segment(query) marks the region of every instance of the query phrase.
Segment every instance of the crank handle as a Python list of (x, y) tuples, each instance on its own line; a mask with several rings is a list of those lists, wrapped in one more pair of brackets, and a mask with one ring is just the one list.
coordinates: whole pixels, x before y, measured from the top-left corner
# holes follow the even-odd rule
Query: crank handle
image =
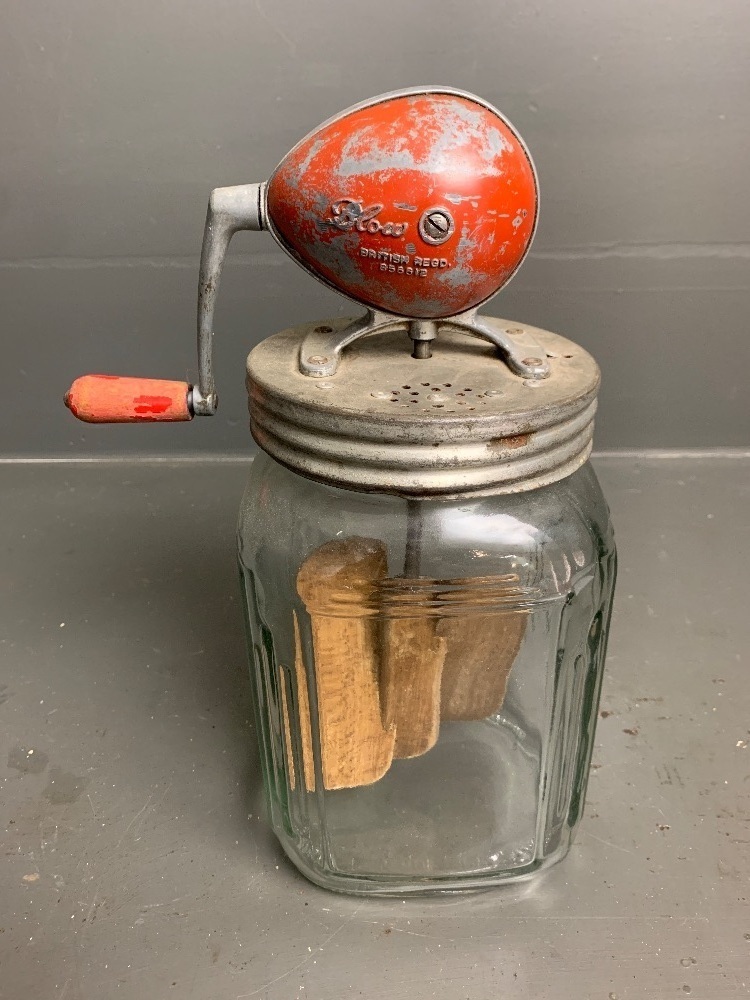
[(192, 400), (193, 388), (186, 382), (92, 374), (83, 376), (75, 380), (64, 399), (66, 405), (77, 418), (88, 423), (130, 423), (190, 421), (194, 413)]
[(194, 415), (214, 415), (218, 404), (212, 365), (213, 326), (216, 298), (226, 253), (232, 236), (240, 230), (261, 230), (265, 228), (265, 182), (215, 189), (210, 196), (204, 232), (200, 265), (197, 320), (197, 339), (199, 370), (198, 384), (194, 386), (184, 382), (102, 375), (85, 375), (75, 381), (65, 396), (65, 403), (77, 418), (90, 423), (128, 423), (191, 420)]
[(216, 300), (226, 253), (232, 236), (240, 230), (262, 231), (265, 227), (265, 182), (245, 185), (213, 189), (210, 196), (204, 232), (200, 264), (197, 319), (197, 339), (199, 370), (198, 386), (194, 393), (194, 412), (198, 415), (212, 415), (216, 410), (218, 403), (213, 372), (213, 323)]

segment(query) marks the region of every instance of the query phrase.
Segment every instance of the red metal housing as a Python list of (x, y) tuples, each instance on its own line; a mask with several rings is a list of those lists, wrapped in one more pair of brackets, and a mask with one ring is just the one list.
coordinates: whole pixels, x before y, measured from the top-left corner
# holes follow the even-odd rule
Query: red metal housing
[(267, 214), (272, 233), (299, 262), (336, 289), (369, 306), (413, 318), (440, 318), (467, 311), (491, 296), (508, 281), (525, 256), (535, 230), (538, 200), (536, 175), (527, 149), (510, 124), (494, 109), (465, 95), (432, 92), (394, 96), (344, 114), (307, 136), (282, 160), (267, 185)]

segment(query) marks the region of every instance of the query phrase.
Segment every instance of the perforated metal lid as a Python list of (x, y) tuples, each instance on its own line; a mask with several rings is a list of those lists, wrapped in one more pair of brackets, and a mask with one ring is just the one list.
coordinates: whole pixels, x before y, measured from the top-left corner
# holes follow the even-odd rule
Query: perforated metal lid
[(543, 353), (550, 372), (547, 378), (527, 378), (513, 373), (494, 345), (468, 332), (446, 328), (433, 343), (431, 358), (413, 358), (406, 326), (358, 338), (337, 358), (335, 374), (315, 378), (299, 370), (306, 360), (323, 366), (329, 358), (309, 358), (309, 344), (322, 336), (337, 338), (353, 324), (350, 318), (300, 325), (267, 338), (252, 351), (246, 364), (251, 431), (258, 445), (276, 460), (307, 477), (349, 489), (413, 496), (462, 495), (530, 490), (565, 478), (583, 464), (590, 453), (600, 371), (594, 359), (579, 346), (553, 333), (482, 316), (487, 334), (512, 339), (517, 354)]

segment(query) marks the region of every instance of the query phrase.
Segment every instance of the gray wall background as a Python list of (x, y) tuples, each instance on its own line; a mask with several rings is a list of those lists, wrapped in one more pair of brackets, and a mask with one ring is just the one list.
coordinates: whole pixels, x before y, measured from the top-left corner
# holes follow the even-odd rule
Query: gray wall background
[(398, 87), (438, 82), (475, 91), (499, 106), (523, 133), (537, 162), (542, 190), (541, 223), (532, 254), (514, 282), (485, 311), (555, 329), (581, 342), (599, 358), (605, 377), (597, 436), (598, 448), (746, 446), (749, 434), (750, 134), (749, 6), (745, 0), (555, 0), (525, 3), (515, 0), (309, 0), (4, 0), (0, 22), (0, 287), (4, 348), (5, 413), (0, 432), (0, 454), (69, 456), (120, 453), (239, 452), (249, 448), (243, 382), (245, 353), (261, 338), (296, 321), (351, 311), (344, 301), (304, 275), (262, 234), (237, 236), (222, 288), (217, 320), (217, 373), (222, 405), (217, 417), (184, 425), (92, 428), (76, 422), (62, 407), (61, 396), (74, 376), (91, 370), (179, 378), (194, 375), (194, 314), (198, 256), (208, 191), (214, 186), (263, 180), (297, 139), (328, 116), (361, 99)]

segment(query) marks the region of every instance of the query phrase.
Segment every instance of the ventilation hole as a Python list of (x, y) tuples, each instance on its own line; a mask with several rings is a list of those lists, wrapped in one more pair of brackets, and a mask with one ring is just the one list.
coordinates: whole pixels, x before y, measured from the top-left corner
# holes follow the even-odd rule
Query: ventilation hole
[(451, 383), (445, 383), (443, 384), (445, 388), (449, 388), (453, 386), (452, 385)]
[(475, 407), (469, 407), (470, 412), (475, 410)]
[(390, 391), (394, 395), (400, 395), (400, 390), (394, 390), (396, 389)]
[(389, 400), (390, 402), (399, 403), (399, 400), (395, 398)]
[(434, 403), (433, 408), (444, 408), (444, 404), (435, 404)]
[(415, 404), (413, 403), (418, 403), (419, 401), (415, 399), (413, 399), (409, 401), (410, 403)]
[(429, 387), (430, 385), (430, 383), (428, 382), (424, 382), (420, 384), (424, 387)]
[(401, 387), (404, 389), (411, 389), (411, 386), (409, 385), (405, 385)]
[(558, 355), (547, 352), (546, 355), (547, 358), (553, 359), (557, 357), (558, 357)]
[(567, 354), (562, 356), (565, 357), (563, 358), (569, 359), (573, 357), (573, 355), (571, 354)]
[(472, 388), (465, 388), (464, 390), (465, 394), (467, 392), (471, 392), (473, 391)]
[(419, 394), (418, 390), (414, 390), (410, 392), (410, 395), (414, 396), (418, 396)]

